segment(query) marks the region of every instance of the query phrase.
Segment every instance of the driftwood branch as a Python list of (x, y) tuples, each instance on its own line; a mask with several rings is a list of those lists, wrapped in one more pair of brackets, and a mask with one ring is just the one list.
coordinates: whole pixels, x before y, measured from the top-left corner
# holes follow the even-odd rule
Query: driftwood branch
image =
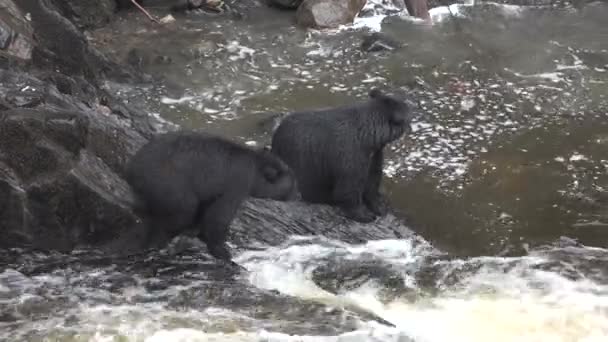
[(152, 21), (157, 22), (155, 23), (161, 24), (161, 23), (158, 19), (153, 16), (140, 5), (137, 1), (138, 0), (131, 0), (132, 3), (141, 11)]

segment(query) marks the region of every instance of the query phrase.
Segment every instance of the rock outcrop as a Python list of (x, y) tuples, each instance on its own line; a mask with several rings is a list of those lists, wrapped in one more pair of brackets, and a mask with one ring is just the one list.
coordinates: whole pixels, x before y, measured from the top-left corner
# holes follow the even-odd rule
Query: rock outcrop
[(101, 27), (109, 22), (117, 8), (117, 4), (116, 0), (52, 0), (52, 2), (64, 17), (68, 19), (81, 29), (89, 29)]
[[(91, 48), (83, 34), (71, 21), (66, 19), (52, 2), (45, 0), (1, 0), (0, 32), (8, 32), (1, 47), (8, 67), (0, 70), (0, 247), (28, 246), (44, 249), (69, 250), (77, 244), (101, 242), (130, 227), (137, 219), (131, 212), (128, 201), (130, 194), (128, 187), (121, 177), (122, 167), (127, 158), (155, 132), (155, 122), (145, 114), (126, 106), (106, 92), (100, 85), (104, 76), (130, 76), (135, 75), (125, 68), (109, 62), (103, 55)], [(77, 7), (76, 1), (64, 1)]]
[(0, 244), (5, 246), (26, 245), (47, 249), (70, 250), (76, 243), (95, 242), (108, 238), (133, 224), (137, 218), (130, 212), (128, 200), (130, 193), (126, 184), (120, 176), (125, 159), (145, 142), (145, 137), (132, 128), (129, 121), (120, 118), (108, 108), (101, 105), (91, 108), (76, 98), (62, 93), (55, 85), (19, 72), (0, 70), (0, 99), (4, 108), (0, 115), (0, 207), (4, 208), (0, 217)]

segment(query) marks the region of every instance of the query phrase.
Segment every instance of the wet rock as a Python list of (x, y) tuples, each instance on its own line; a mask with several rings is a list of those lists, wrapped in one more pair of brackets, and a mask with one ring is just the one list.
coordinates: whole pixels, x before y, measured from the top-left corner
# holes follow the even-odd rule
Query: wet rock
[(33, 46), (32, 28), (26, 20), (24, 15), (12, 0), (0, 0), (0, 49), (10, 56), (26, 61), (31, 59)]
[(399, 296), (407, 294), (413, 291), (406, 286), (403, 276), (389, 265), (379, 260), (361, 260), (329, 260), (321, 266), (317, 267), (312, 273), (313, 281), (321, 288), (333, 294), (339, 294), (353, 291), (364, 286), (370, 286), (380, 288), (379, 292), (382, 300), (388, 302)]
[[(57, 68), (62, 72), (66, 74), (87, 74), (93, 78), (94, 71), (89, 68), (95, 63), (86, 63), (91, 57), (87, 52), (87, 44), (86, 39), (82, 33), (70, 22), (59, 13), (50, 2), (34, 0), (22, 0), (17, 3), (23, 13), (28, 13), (37, 38), (37, 44), (34, 50), (34, 57), (36, 64), (42, 68), (54, 69)], [(56, 38), (61, 36), (61, 40)]]
[(428, 0), (405, 0), (405, 5), (408, 11), (411, 16), (427, 20), (430, 20), (430, 15), (428, 9), (429, 8), (428, 4)]
[[(273, 291), (266, 291), (238, 283), (230, 283), (230, 286), (223, 286), (217, 283), (209, 283), (205, 286), (191, 287), (170, 300), (169, 307), (179, 309), (194, 307), (198, 310), (203, 310), (210, 307), (219, 307), (235, 311), (252, 318), (263, 322), (266, 326), (274, 331), (292, 334), (311, 335), (336, 335), (357, 329), (360, 320), (375, 320), (375, 315), (357, 313), (340, 308), (333, 308), (321, 303), (290, 296), (277, 294)], [(218, 327), (223, 323), (218, 322)]]
[(0, 231), (2, 238), (0, 241), (0, 247), (21, 246), (28, 244), (28, 236), (20, 228), (26, 226), (31, 220), (31, 216), (26, 209), (27, 200), (25, 191), (20, 185), (10, 168), (4, 164), (0, 162), (0, 227), (4, 228)]
[(132, 66), (137, 70), (141, 70), (149, 64), (149, 57), (140, 49), (134, 48), (129, 51), (127, 55), (126, 62)]
[(369, 224), (358, 223), (341, 217), (337, 209), (324, 205), (316, 205), (299, 202), (284, 202), (256, 199), (249, 199), (243, 206), (231, 226), (231, 240), (238, 245), (247, 245), (253, 243), (260, 243), (272, 245), (277, 245), (285, 241), (292, 235), (320, 235), (350, 243), (360, 243), (370, 240), (384, 239), (415, 238), (413, 233), (398, 219), (390, 214)]
[(0, 205), (3, 209), (0, 219), (3, 228), (0, 232), (0, 244), (4, 246), (19, 246), (28, 245), (48, 249), (67, 250), (80, 242), (101, 241), (132, 225), (137, 218), (131, 214), (128, 204), (123, 203), (130, 195), (127, 184), (118, 176), (127, 157), (146, 140), (132, 128), (127, 121), (122, 121), (114, 115), (105, 115), (90, 108), (78, 99), (61, 93), (53, 85), (21, 73), (0, 70), (0, 97), (9, 109), (4, 110), (0, 115)]
[(20, 304), (16, 309), (18, 315), (29, 318), (46, 315), (53, 310), (54, 303), (40, 296), (32, 295), (24, 296)]
[(267, 0), (267, 1), (270, 5), (275, 6), (279, 8), (290, 9), (297, 9), (303, 1), (304, 0)]
[(7, 299), (18, 295), (34, 287), (34, 282), (29, 278), (20, 272), (14, 269), (8, 268), (3, 271), (0, 275), (0, 298)]
[(97, 28), (102, 26), (109, 22), (116, 9), (117, 5), (115, 0), (80, 0), (76, 1), (72, 0), (52, 0), (52, 2), (59, 10), (63, 16), (67, 18), (80, 28), (85, 29)]
[(299, 7), (296, 14), (297, 23), (305, 27), (321, 29), (324, 28), (335, 28), (341, 25), (352, 23), (354, 19), (364, 6), (367, 0), (305, 0)]
[(395, 274), (389, 270), (388, 265), (377, 264), (377, 262), (369, 261), (363, 263), (359, 260), (341, 260), (339, 264), (331, 261), (315, 269), (312, 274), (313, 280), (318, 286), (327, 291), (336, 294), (352, 291), (370, 282), (378, 282), (380, 286), (395, 288), (396, 287), (404, 287), (403, 279), (397, 274)]
[[(109, 60), (98, 51), (89, 45), (85, 35), (69, 20), (65, 18), (53, 2), (41, 0), (20, 0), (15, 3), (21, 13), (27, 13), (33, 33), (36, 38), (32, 51), (32, 63), (38, 70), (53, 70), (60, 73), (76, 77), (81, 76), (90, 81), (98, 81), (104, 77), (110, 77), (121, 80), (138, 81), (143, 78), (131, 69), (117, 65)], [(87, 8), (91, 13), (95, 13), (95, 8)], [(77, 1), (66, 1), (70, 3), (77, 3)], [(87, 9), (83, 7), (82, 12)]]
[(373, 33), (365, 36), (361, 44), (361, 50), (367, 52), (393, 51), (400, 48), (400, 43), (385, 34), (381, 33)]
[(222, 12), (221, 8), (224, 4), (223, 0), (175, 0), (171, 6), (171, 10), (175, 12), (183, 11), (202, 10), (209, 10), (213, 12)]

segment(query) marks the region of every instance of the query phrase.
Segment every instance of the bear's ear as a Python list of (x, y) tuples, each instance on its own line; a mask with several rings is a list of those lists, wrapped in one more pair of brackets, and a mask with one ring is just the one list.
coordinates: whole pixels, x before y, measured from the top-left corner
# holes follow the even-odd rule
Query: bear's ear
[(272, 166), (268, 165), (264, 166), (263, 166), (261, 171), (264, 178), (265, 179), (270, 182), (273, 183), (278, 179), (280, 175), (280, 171), (276, 168)]
[(382, 92), (377, 88), (372, 88), (374, 89), (370, 90), (369, 95), (370, 98), (374, 99), (378, 98), (382, 96)]

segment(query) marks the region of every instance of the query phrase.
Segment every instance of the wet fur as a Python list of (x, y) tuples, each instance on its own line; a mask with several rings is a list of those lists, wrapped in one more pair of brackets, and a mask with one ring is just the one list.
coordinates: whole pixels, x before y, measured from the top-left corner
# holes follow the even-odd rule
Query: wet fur
[(291, 113), (285, 117), (274, 132), (272, 140), (272, 151), (288, 164), (295, 174), (302, 197), (305, 201), (316, 203), (327, 203), (342, 208), (347, 217), (360, 222), (370, 222), (377, 216), (386, 215), (386, 205), (379, 192), (383, 167), (383, 147), (397, 139), (410, 130), (411, 112), (406, 102), (384, 94), (375, 89), (369, 92), (369, 99), (365, 102), (348, 106), (311, 111)]
[(147, 235), (142, 243), (147, 248), (161, 246), (177, 235), (193, 228), (198, 231), (198, 238), (205, 242), (210, 253), (217, 258), (227, 261), (231, 261), (231, 254), (226, 245), (230, 224), (243, 201), (249, 196), (285, 200), (292, 198), (296, 191), (294, 176), (285, 163), (267, 150), (255, 150), (219, 137), (204, 133), (190, 132), (174, 132), (157, 136), (139, 150), (127, 165), (126, 178), (136, 196), (137, 202), (135, 209), (144, 219), (147, 227)]

